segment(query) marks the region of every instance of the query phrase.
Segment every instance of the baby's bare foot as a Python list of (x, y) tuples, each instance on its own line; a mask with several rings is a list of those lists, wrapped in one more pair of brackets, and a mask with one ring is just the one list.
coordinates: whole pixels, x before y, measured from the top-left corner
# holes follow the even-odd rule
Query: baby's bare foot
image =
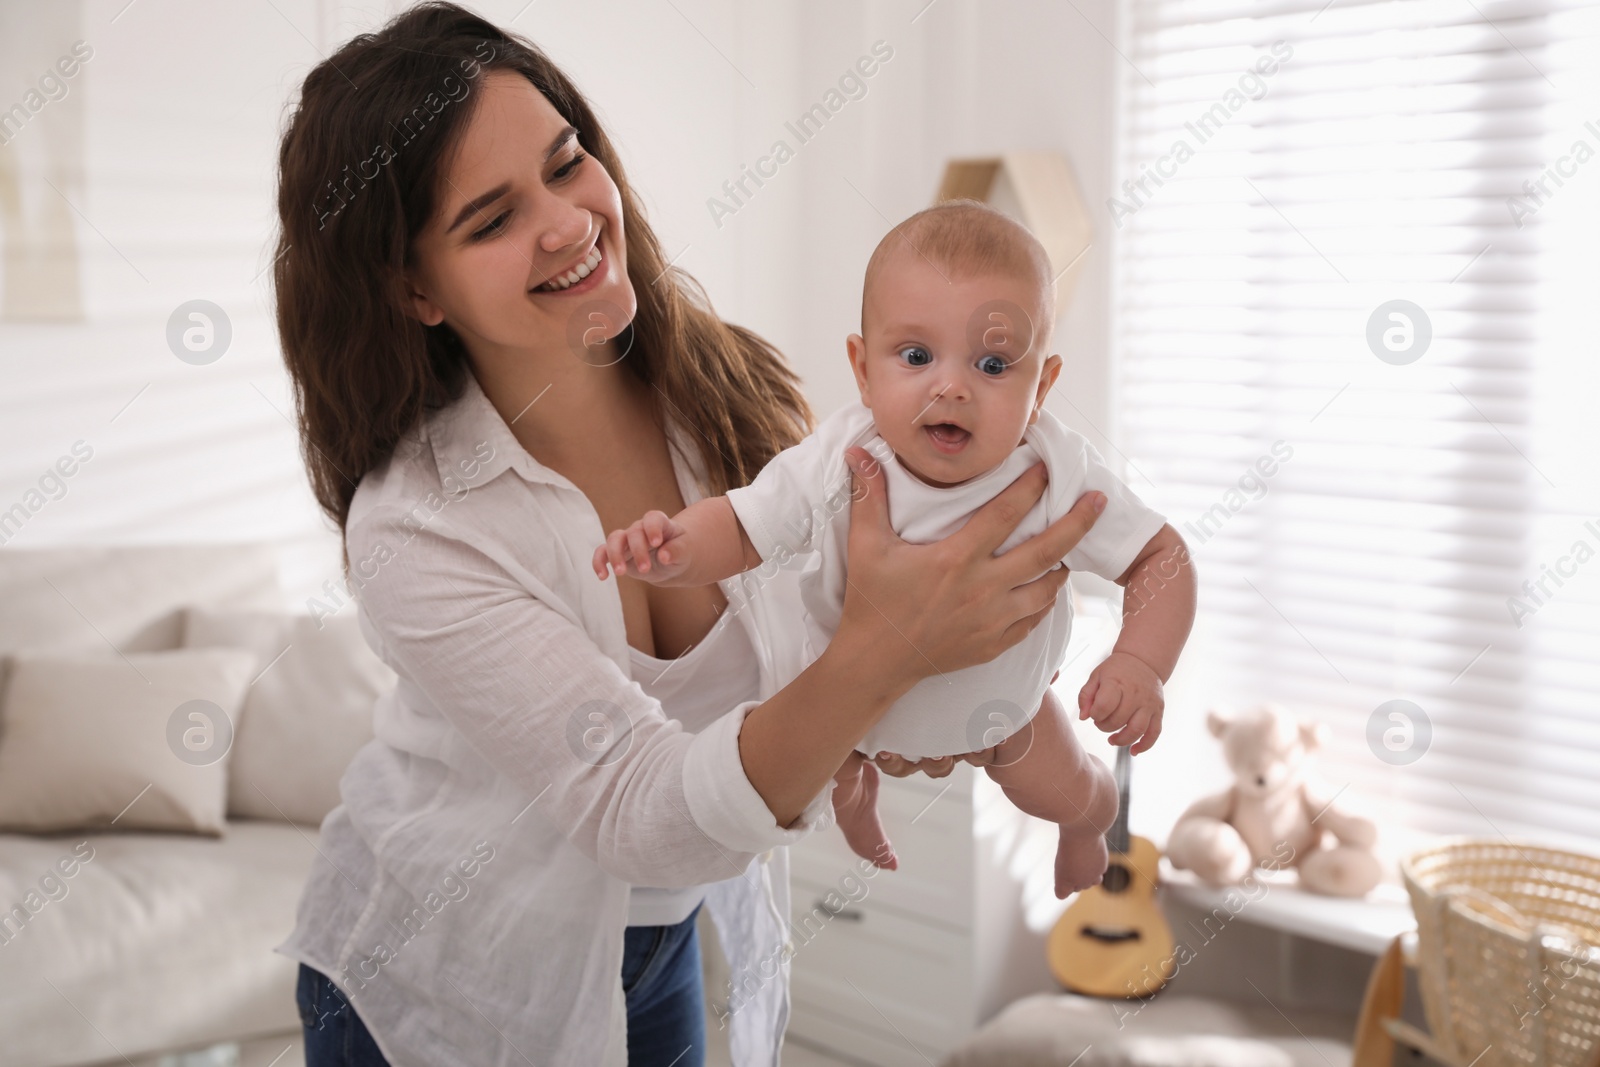
[(877, 807), (877, 771), (869, 765), (863, 765), (858, 774), (836, 782), (833, 794), (833, 806), (836, 819), (848, 845), (855, 854), (872, 862), (881, 869), (897, 870), (898, 861), (881, 822)]
[(1108, 866), (1109, 856), (1104, 837), (1087, 821), (1061, 825), (1055, 867), (1055, 895), (1060, 899), (1099, 883)]

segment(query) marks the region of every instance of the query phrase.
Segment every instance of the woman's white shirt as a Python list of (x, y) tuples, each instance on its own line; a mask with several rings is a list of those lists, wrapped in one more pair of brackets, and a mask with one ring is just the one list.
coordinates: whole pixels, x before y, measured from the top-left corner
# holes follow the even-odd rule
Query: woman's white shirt
[[(800, 612), (795, 569), (770, 569), (721, 583), (730, 603), (717, 625), (743, 626), (755, 651), (760, 690), (695, 732), (670, 719), (634, 679), (616, 584), (597, 580), (588, 561), (604, 535), (591, 504), (573, 484), (526, 453), (469, 373), (462, 397), (424, 420), (357, 488), (346, 526), (346, 543), (363, 634), (400, 680), (374, 709), (375, 739), (359, 751), (340, 782), (342, 803), (327, 816), (294, 931), (278, 951), (325, 972), (348, 997), (394, 1067), (435, 1065), (626, 1064), (625, 1009), (619, 971), (631, 884), (669, 888), (707, 884), (707, 903), (733, 971), (751, 991), (730, 1020), (735, 1064), (776, 1064), (788, 1010), (788, 845), (829, 820), (830, 782), (791, 828), (780, 827), (742, 769), (737, 738), (745, 714), (804, 668), (793, 622)], [(674, 425), (667, 436), (684, 502), (702, 496), (696, 455)]]
[[(747, 633), (741, 625), (716, 625), (701, 641), (675, 659), (661, 659), (629, 646), (632, 677), (647, 694), (660, 702), (665, 713), (691, 731), (703, 730), (733, 706), (759, 692), (760, 682), (755, 650)], [(706, 897), (705, 886), (662, 888), (635, 885), (630, 892), (627, 926), (675, 925), (685, 920)]]

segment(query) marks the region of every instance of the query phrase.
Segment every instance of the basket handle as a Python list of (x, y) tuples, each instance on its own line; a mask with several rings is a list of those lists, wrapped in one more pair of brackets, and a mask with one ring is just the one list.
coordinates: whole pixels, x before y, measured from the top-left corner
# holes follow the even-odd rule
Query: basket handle
[(1490, 910), (1497, 912), (1512, 925), (1523, 931), (1531, 930), (1535, 925), (1519, 910), (1497, 897), (1474, 886), (1466, 885), (1452, 885), (1441, 888), (1441, 895), (1452, 904), (1457, 897), (1464, 897), (1489, 907)]

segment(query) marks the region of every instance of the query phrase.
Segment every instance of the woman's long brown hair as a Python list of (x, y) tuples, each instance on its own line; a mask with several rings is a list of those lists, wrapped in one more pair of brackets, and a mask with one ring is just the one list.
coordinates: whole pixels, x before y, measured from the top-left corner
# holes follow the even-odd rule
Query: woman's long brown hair
[(406, 312), (411, 242), (433, 213), (442, 167), (464, 129), (487, 71), (513, 71), (527, 78), (574, 128), (582, 147), (607, 169), (621, 195), (628, 273), (638, 300), (625, 362), (659, 397), (658, 415), (679, 423), (697, 443), (713, 495), (747, 483), (766, 462), (810, 428), (813, 418), (794, 374), (774, 348), (755, 333), (719, 319), (695, 279), (668, 264), (608, 136), (578, 89), (537, 47), (452, 4), (431, 2), (412, 7), (376, 33), (357, 36), (308, 74), (281, 143), (278, 205), (281, 227), (274, 268), (277, 325), (286, 363), (294, 383), (302, 450), (317, 501), (342, 531), (359, 479), (389, 457), (400, 439), (430, 412), (461, 396), (469, 369), (465, 349), (449, 326), (425, 327)]

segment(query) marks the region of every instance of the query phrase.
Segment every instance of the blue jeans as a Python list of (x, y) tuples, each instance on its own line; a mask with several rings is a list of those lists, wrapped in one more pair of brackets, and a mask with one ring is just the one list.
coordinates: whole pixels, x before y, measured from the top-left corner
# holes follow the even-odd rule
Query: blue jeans
[(701, 959), (695, 919), (702, 905), (698, 905), (688, 918), (676, 925), (626, 927), (621, 979), (626, 997), (629, 1067), (703, 1067), (706, 1054), (705, 1014)]
[(299, 968), (296, 998), (304, 1034), (306, 1067), (389, 1067), (355, 1010), (332, 982), (321, 972), (302, 963)]
[[(700, 906), (682, 923), (671, 926), (628, 927), (625, 931), (622, 975), (628, 1022), (629, 1067), (703, 1067), (706, 1051), (701, 959), (695, 921)], [(306, 1067), (389, 1067), (354, 1008), (325, 974), (302, 963), (299, 968), (296, 998), (304, 1033)]]

